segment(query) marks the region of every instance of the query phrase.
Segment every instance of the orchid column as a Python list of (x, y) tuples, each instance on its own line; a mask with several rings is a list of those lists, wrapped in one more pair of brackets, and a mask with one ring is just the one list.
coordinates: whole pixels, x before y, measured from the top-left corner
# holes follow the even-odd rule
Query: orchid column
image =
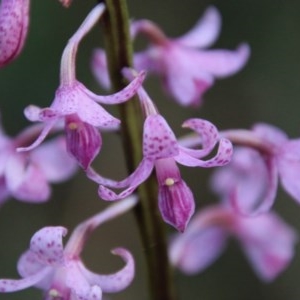
[[(147, 262), (150, 294), (149, 298), (154, 300), (168, 300), (175, 299), (175, 296), (168, 259), (166, 247), (166, 238), (163, 223), (159, 214), (156, 200), (157, 196), (157, 188), (155, 179), (151, 177), (138, 190), (140, 201), (135, 210), (135, 213), (140, 231)], [(107, 8), (104, 18), (104, 24), (105, 42), (109, 73), (113, 88), (117, 90), (123, 87), (125, 83), (121, 71), (123, 67), (132, 66), (132, 45), (129, 32), (129, 23), (126, 0), (105, 0)], [(136, 99), (120, 106), (120, 112), (122, 124), (122, 133), (124, 149), (127, 161), (127, 166), (129, 171), (133, 171), (140, 161), (142, 156), (142, 150), (140, 145), (142, 144), (142, 127), (143, 129), (142, 115), (138, 101)]]

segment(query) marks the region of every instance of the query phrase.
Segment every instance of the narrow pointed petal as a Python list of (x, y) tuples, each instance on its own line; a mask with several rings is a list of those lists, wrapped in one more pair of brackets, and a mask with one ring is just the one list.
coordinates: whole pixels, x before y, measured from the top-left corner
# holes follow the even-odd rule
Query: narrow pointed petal
[(201, 167), (208, 168), (218, 166), (223, 166), (229, 163), (231, 159), (233, 151), (233, 147), (230, 141), (224, 138), (220, 138), (219, 145), (217, 153), (214, 157), (211, 158), (206, 160), (198, 159), (192, 156), (188, 153), (186, 153), (186, 148), (180, 147), (180, 152), (178, 156), (174, 157), (175, 160), (179, 163), (186, 166), (193, 167)]
[(171, 242), (169, 249), (169, 256), (172, 264), (186, 274), (191, 275), (203, 271), (213, 263), (223, 252), (227, 244), (227, 233), (222, 228), (214, 227), (208, 227), (206, 228), (200, 229), (196, 232), (187, 230), (184, 234), (176, 236)]
[(20, 147), (16, 149), (19, 152), (31, 151), (32, 150), (41, 144), (45, 139), (51, 130), (54, 126), (56, 122), (56, 120), (52, 120), (47, 123), (36, 140), (30, 145), (26, 147)]
[(30, 250), (36, 255), (39, 262), (45, 265), (54, 266), (59, 266), (63, 265), (65, 260), (64, 256), (62, 239), (67, 233), (67, 228), (56, 226), (58, 227), (45, 227), (35, 233), (31, 239), (30, 244)]
[(221, 28), (221, 16), (218, 10), (213, 6), (209, 6), (205, 11), (203, 15), (193, 28), (188, 32), (184, 35), (176, 39), (175, 41), (180, 43), (188, 47), (196, 47), (202, 48), (211, 46), (215, 42), (219, 35)]
[(18, 56), (22, 50), (26, 39), (28, 29), (29, 21), (29, 12), (30, 0), (2, 0), (0, 7), (0, 68), (8, 64)]
[(234, 74), (243, 68), (248, 60), (250, 55), (250, 47), (246, 44), (241, 44), (237, 49), (233, 51), (227, 50), (211, 50), (203, 51), (200, 53), (195, 53), (194, 58), (194, 62), (200, 69), (200, 67), (207, 72), (218, 78), (229, 76)]
[(104, 104), (119, 104), (124, 102), (128, 100), (134, 96), (139, 88), (140, 88), (144, 80), (146, 75), (145, 71), (141, 71), (125, 88), (118, 92), (114, 94), (106, 96), (97, 95), (85, 88), (84, 91), (90, 98), (97, 102)]
[(199, 119), (190, 119), (186, 121), (185, 121), (182, 126), (184, 128), (188, 128), (194, 130), (200, 137), (202, 149), (197, 150), (193, 149), (185, 148), (185, 152), (196, 158), (200, 158), (205, 156), (209, 154), (213, 149), (219, 140), (219, 134), (217, 128), (210, 122), (205, 120)]
[(44, 268), (39, 272), (26, 278), (14, 280), (15, 279), (1, 279), (0, 282), (0, 293), (5, 293), (19, 291), (35, 285), (41, 281), (41, 280), (49, 274), (49, 270), (48, 268)]
[(93, 161), (101, 149), (102, 141), (99, 131), (93, 126), (85, 122), (82, 122), (76, 114), (67, 117), (66, 120), (65, 130), (66, 134), (66, 139), (67, 151), (76, 159), (79, 164), (83, 169), (87, 169)]
[(15, 198), (22, 201), (35, 202), (43, 202), (48, 200), (51, 192), (50, 187), (44, 175), (40, 169), (38, 165), (29, 160), (21, 154), (17, 155), (11, 156), (6, 165), (6, 183), (8, 189)]
[(280, 179), (283, 186), (286, 191), (300, 204), (300, 187), (299, 182), (300, 162), (299, 157), (300, 159), (300, 140), (298, 139), (296, 140), (292, 140), (283, 144), (281, 150), (277, 155), (277, 161)]
[(135, 271), (135, 267), (134, 260), (130, 252), (123, 248), (117, 248), (112, 251), (112, 253), (121, 257), (126, 265), (119, 271), (113, 274), (105, 275), (99, 275), (92, 272), (83, 267), (82, 266), (82, 270), (87, 280), (91, 285), (95, 285), (100, 286), (103, 292), (108, 293), (112, 293), (121, 291), (126, 288), (130, 285), (134, 277)]
[(163, 158), (172, 157), (178, 154), (179, 152), (176, 138), (173, 132), (165, 120), (161, 115), (151, 115), (147, 117), (147, 118), (144, 124), (143, 143), (143, 150), (144, 156), (153, 159), (159, 159)]
[(122, 199), (132, 194), (135, 189), (143, 182), (149, 177), (153, 169), (154, 165), (153, 161), (148, 159), (143, 159), (142, 161), (134, 172), (128, 177), (122, 181), (117, 182), (117, 183), (111, 186), (114, 188), (121, 188), (125, 186), (129, 187), (119, 194), (117, 194), (110, 189), (109, 189), (104, 186), (100, 185), (98, 191), (99, 196), (103, 199), (108, 201), (112, 201)]
[(255, 218), (244, 218), (240, 220), (239, 226), (237, 226), (238, 234), (244, 250), (252, 264), (253, 267), (259, 277), (268, 282), (274, 280), (290, 263), (294, 255), (297, 238), (294, 230), (276, 215), (270, 213), (268, 214), (262, 215)]

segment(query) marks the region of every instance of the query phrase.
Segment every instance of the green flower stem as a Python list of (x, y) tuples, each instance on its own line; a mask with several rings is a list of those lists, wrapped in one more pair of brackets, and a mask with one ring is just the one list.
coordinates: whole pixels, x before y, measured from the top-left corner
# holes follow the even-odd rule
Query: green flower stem
[[(168, 260), (166, 240), (165, 225), (161, 219), (157, 204), (157, 186), (155, 178), (152, 176), (149, 180), (138, 189), (139, 198), (140, 200), (135, 209), (135, 213), (142, 239), (143, 248), (146, 258), (150, 292), (149, 299), (154, 300), (175, 300), (175, 295), (172, 274)], [(126, 66), (132, 66), (132, 56), (133, 48), (129, 32), (129, 21), (126, 0), (106, 0), (105, 2), (107, 9), (103, 17), (103, 26), (108, 65), (112, 86), (114, 90), (119, 90), (125, 86), (126, 82), (121, 74), (122, 68)], [(122, 132), (123, 144), (127, 162), (128, 171), (132, 172), (140, 162), (142, 157), (142, 138), (143, 118), (138, 99), (133, 99), (124, 104), (120, 105), (120, 116), (122, 124)]]

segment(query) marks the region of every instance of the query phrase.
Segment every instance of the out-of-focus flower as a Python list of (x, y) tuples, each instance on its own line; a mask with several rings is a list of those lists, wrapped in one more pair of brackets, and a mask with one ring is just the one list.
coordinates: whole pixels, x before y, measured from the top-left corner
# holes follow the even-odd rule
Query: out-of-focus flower
[(300, 171), (300, 139), (289, 139), (287, 135), (279, 129), (273, 126), (265, 124), (258, 124), (253, 127), (252, 131), (240, 130), (232, 130), (226, 131), (222, 134), (230, 139), (233, 143), (245, 146), (236, 149), (230, 164), (221, 170), (216, 171), (212, 181), (212, 188), (224, 199), (230, 202), (237, 211), (246, 214), (257, 214), (269, 210), (273, 204), (277, 193), (278, 179), (280, 179), (283, 187), (297, 202), (300, 202), (300, 185), (298, 181), (298, 175)]
[(20, 151), (27, 151), (33, 149), (41, 143), (54, 125), (60, 120), (64, 120), (65, 125), (67, 149), (75, 158), (81, 167), (86, 169), (91, 163), (100, 150), (102, 141), (98, 128), (110, 129), (114, 129), (118, 128), (120, 121), (108, 113), (99, 105), (96, 102), (107, 104), (117, 104), (128, 100), (135, 94), (137, 89), (141, 84), (145, 76), (144, 72), (140, 73), (128, 86), (119, 92), (108, 96), (100, 96), (93, 93), (77, 80), (75, 74), (75, 61), (77, 49), (81, 40), (94, 25), (102, 14), (105, 8), (104, 4), (99, 4), (92, 10), (78, 30), (69, 41), (63, 53), (61, 63), (61, 82), (59, 87), (56, 92), (53, 102), (49, 108), (41, 108), (31, 105), (25, 109), (25, 115), (31, 121), (40, 121), (46, 124), (40, 135), (33, 144), (27, 147), (17, 149)]
[(113, 274), (105, 275), (96, 274), (87, 269), (80, 258), (81, 251), (85, 244), (88, 235), (99, 225), (131, 209), (136, 203), (136, 198), (129, 198), (121, 202), (112, 206), (82, 223), (75, 229), (65, 247), (63, 246), (62, 237), (66, 235), (67, 231), (65, 227), (47, 227), (43, 228), (34, 234), (31, 240), (29, 250), (23, 253), (18, 262), (18, 272), (24, 278), (15, 280), (13, 279), (4, 279), (0, 280), (0, 293), (5, 293), (17, 291), (33, 286), (42, 289), (45, 293), (45, 299), (84, 300), (102, 300), (102, 292), (107, 293), (113, 293), (118, 292), (126, 288), (131, 282), (134, 276), (134, 260), (131, 254), (125, 248), (117, 248), (112, 251), (113, 254), (118, 255), (123, 259), (126, 264), (121, 270)]
[(34, 202), (43, 202), (49, 199), (51, 191), (50, 183), (57, 183), (68, 179), (74, 174), (77, 169), (77, 165), (74, 159), (67, 153), (66, 148), (65, 139), (61, 137), (48, 141), (38, 148), (28, 152), (20, 153), (16, 152), (16, 148), (31, 140), (40, 132), (41, 126), (32, 126), (24, 130), (14, 138), (6, 136), (1, 127), (0, 132), (0, 203), (3, 203), (10, 195), (19, 201)]
[[(127, 178), (119, 182), (115, 182), (109, 181), (89, 171), (87, 173), (90, 178), (100, 184), (99, 190), (99, 194), (103, 199), (111, 201), (124, 198), (129, 195), (143, 182), (149, 177), (154, 167), (155, 168), (159, 189), (158, 193), (159, 207), (160, 211), (165, 222), (169, 223), (180, 231), (184, 231), (189, 220), (194, 211), (194, 199), (191, 191), (182, 179), (178, 168), (176, 162), (189, 167), (205, 167), (222, 166), (229, 162), (232, 154), (232, 146), (228, 139), (224, 139), (219, 137), (216, 127), (211, 123), (205, 120), (199, 119), (191, 119), (184, 122), (183, 127), (193, 129), (202, 139), (202, 149), (199, 150), (182, 147), (178, 144), (176, 137), (164, 118), (159, 114), (152, 101), (147, 94), (144, 89), (140, 88), (138, 92), (142, 106), (146, 116), (143, 133), (143, 159), (135, 171)], [(217, 154), (212, 158), (205, 160), (202, 159), (211, 153), (214, 148), (219, 143)], [(107, 187), (118, 188), (127, 188), (118, 195)]]
[(237, 214), (228, 207), (217, 205), (205, 209), (199, 212), (191, 221), (189, 226), (184, 234), (176, 236), (171, 242), (169, 252), (171, 263), (187, 274), (194, 274), (202, 271), (214, 262), (218, 258), (225, 248), (229, 235), (237, 239), (251, 264), (256, 274), (263, 280), (268, 282), (274, 280), (279, 274), (285, 270), (293, 258), (295, 245), (297, 238), (293, 229), (274, 213), (269, 212), (263, 215), (250, 218), (243, 217)]
[(0, 4), (0, 68), (5, 66), (15, 59), (19, 55), (23, 48), (27, 35), (29, 23), (29, 16), (30, 0), (2, 0)]
[[(145, 35), (150, 41), (150, 46), (144, 51), (139, 52), (134, 54), (134, 67), (138, 70), (144, 70), (152, 72), (161, 76), (166, 89), (174, 98), (178, 103), (184, 106), (199, 106), (202, 102), (202, 96), (213, 84), (216, 78), (222, 78), (234, 74), (243, 68), (249, 57), (250, 51), (248, 44), (241, 44), (235, 51), (225, 50), (206, 50), (217, 38), (220, 30), (221, 18), (217, 9), (213, 7), (209, 7), (205, 12), (204, 15), (190, 31), (181, 37), (173, 39), (167, 37), (157, 25), (148, 20), (144, 20), (134, 21), (131, 26), (132, 37), (134, 38), (139, 34)], [(103, 85), (108, 86), (108, 80), (105, 55), (102, 49), (97, 49), (94, 53), (92, 64), (92, 68), (97, 78)]]

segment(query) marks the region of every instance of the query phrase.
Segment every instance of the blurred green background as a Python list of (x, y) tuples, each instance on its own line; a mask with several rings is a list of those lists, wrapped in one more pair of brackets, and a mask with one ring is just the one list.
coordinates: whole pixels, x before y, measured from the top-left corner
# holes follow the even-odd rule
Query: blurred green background
[[(216, 124), (220, 129), (233, 128), (247, 128), (256, 122), (264, 121), (279, 126), (292, 137), (299, 137), (300, 129), (299, 111), (300, 45), (300, 1), (242, 0), (215, 1), (177, 0), (158, 0), (146, 1), (128, 0), (131, 18), (149, 18), (161, 25), (169, 36), (179, 36), (188, 30), (198, 19), (208, 5), (215, 5), (221, 12), (223, 19), (222, 33), (214, 48), (234, 48), (241, 42), (248, 41), (252, 50), (251, 59), (245, 68), (235, 76), (219, 81), (205, 96), (205, 102), (200, 110), (180, 108), (162, 93), (158, 81), (150, 77), (146, 84), (150, 94), (175, 131), (180, 134), (180, 124), (188, 117), (204, 117)], [(90, 0), (75, 0), (69, 9), (63, 9), (57, 0), (33, 0), (31, 7), (31, 20), (29, 36), (21, 57), (9, 66), (0, 70), (0, 108), (6, 132), (12, 136), (28, 124), (23, 115), (23, 108), (31, 103), (46, 107), (51, 103), (58, 81), (60, 56), (68, 39), (77, 28), (96, 1)], [(46, 225), (62, 225), (72, 230), (78, 223), (107, 205), (97, 197), (97, 187), (86, 179), (80, 171), (75, 178), (64, 184), (54, 187), (51, 199), (47, 204), (33, 205), (11, 199), (0, 208), (0, 277), (17, 278), (16, 263), (19, 256), (28, 246), (29, 240), (35, 231)], [(224, 255), (210, 268), (197, 276), (187, 277), (176, 271), (175, 277), (180, 299), (227, 300), (231, 299), (256, 300), (270, 299), (275, 300), (284, 299), (295, 300), (300, 298), (300, 254), (297, 250), (291, 266), (271, 284), (264, 284), (257, 279), (237, 244), (232, 242)], [(137, 270), (133, 284), (122, 293), (109, 295), (109, 299), (147, 299), (143, 253), (140, 243), (134, 218), (130, 213), (102, 226), (92, 235), (83, 254), (86, 263), (92, 270), (104, 273), (114, 272), (122, 267), (122, 262), (108, 252), (114, 247), (123, 246), (131, 250), (136, 258)], [(105, 175), (120, 178), (126, 175), (119, 141), (113, 134), (103, 134), (103, 148), (96, 167)], [(78, 54), (78, 78), (94, 91), (101, 92), (90, 71), (90, 56), (93, 49), (103, 44), (100, 28), (95, 28), (82, 44)], [(182, 168), (182, 174), (194, 192), (198, 208), (218, 200), (207, 190), (208, 170)], [(296, 229), (300, 229), (300, 206), (280, 190), (275, 208)], [(11, 294), (0, 294), (0, 299), (41, 299), (40, 290), (29, 289), (22, 292)]]

